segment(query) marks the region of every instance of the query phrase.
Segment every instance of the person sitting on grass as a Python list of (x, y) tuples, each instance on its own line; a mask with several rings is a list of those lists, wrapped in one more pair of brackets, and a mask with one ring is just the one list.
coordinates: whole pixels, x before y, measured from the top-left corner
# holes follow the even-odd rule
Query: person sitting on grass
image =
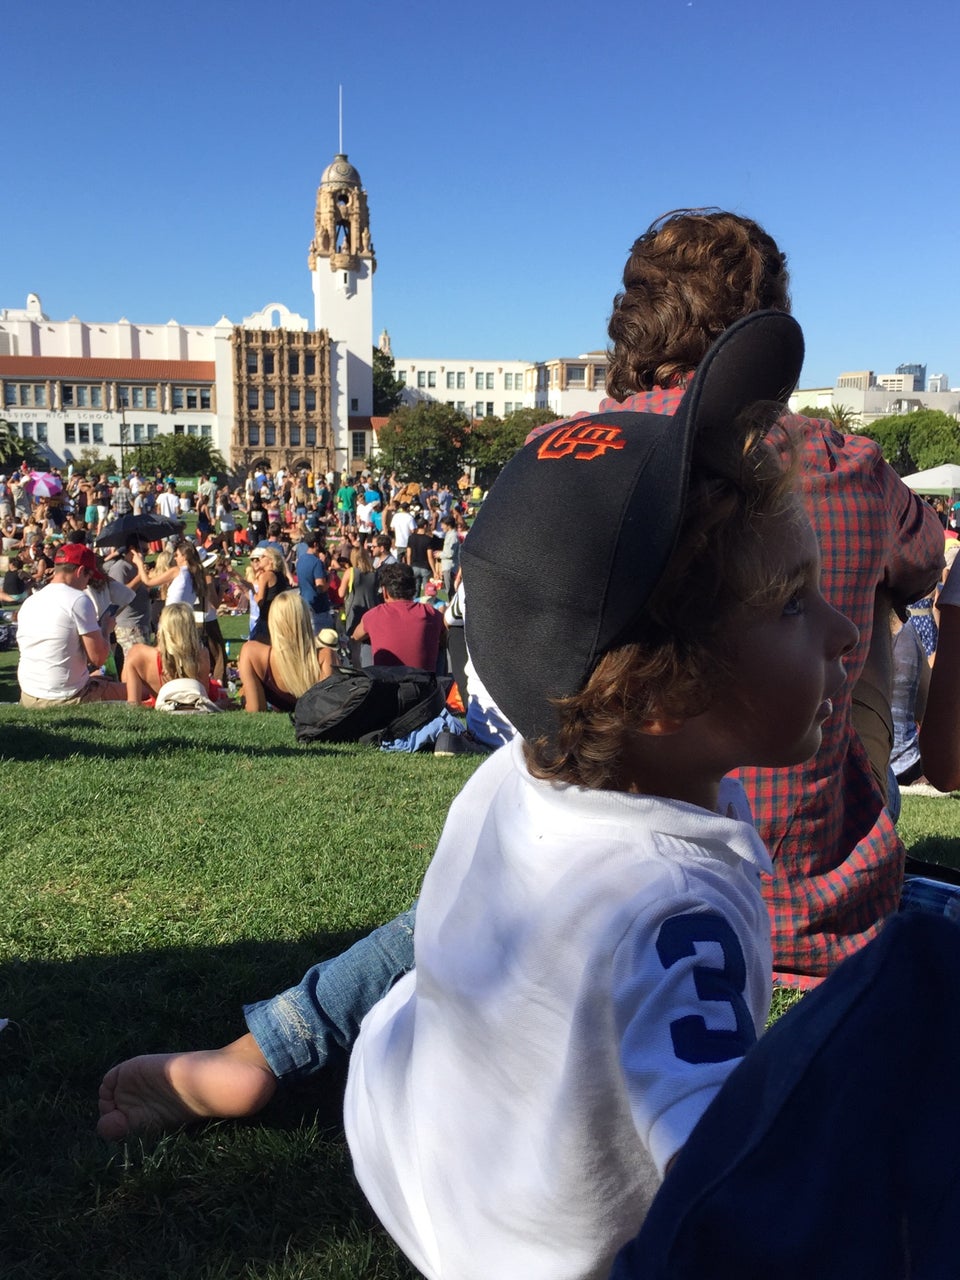
[(405, 666), (435, 672), (444, 633), (443, 617), (435, 608), (414, 601), (416, 583), (412, 568), (408, 564), (393, 563), (384, 566), (379, 572), (379, 583), (384, 602), (367, 610), (350, 633), (350, 639), (355, 643), (370, 642), (373, 666)]
[(85, 591), (93, 579), (102, 579), (93, 550), (77, 543), (63, 544), (53, 556), (51, 583), (27, 598), (19, 610), (17, 639), (19, 650), (17, 674), (23, 706), (37, 708), (121, 700), (127, 695), (123, 684), (90, 671), (105, 664), (111, 652), (108, 637), (112, 630), (113, 615), (98, 618), (96, 607)]
[[(298, 697), (322, 678), (310, 611), (298, 591), (289, 589), (273, 598), (268, 620), (269, 643), (249, 639), (241, 648), (238, 665), (245, 711), (253, 713), (269, 710), (292, 711)], [(330, 659), (324, 659), (324, 665), (329, 667)]]
[[(760, 312), (732, 328), (704, 360), (676, 417), (592, 428), (531, 443), (504, 469), (464, 548), (470, 652), (486, 687), (523, 735), (483, 764), (452, 808), (418, 908), (415, 969), (367, 1016), (351, 1061), (345, 1121), (358, 1176), (380, 1219), (424, 1274), (600, 1276), (638, 1226), (669, 1163), (765, 1024), (771, 989), (769, 925), (758, 882), (769, 863), (736, 785), (721, 781), (740, 762), (783, 766), (813, 753), (844, 677), (841, 657), (855, 643), (856, 629), (819, 595), (817, 542), (778, 460), (738, 411), (789, 389), (802, 363), (799, 329), (787, 316)], [(214, 1073), (222, 1073), (217, 1113), (269, 1097), (276, 1079), (247, 1043), (228, 1055), (136, 1060), (108, 1074), (101, 1089), (101, 1135), (119, 1138), (150, 1109), (158, 1122), (201, 1110)], [(604, 516), (566, 540), (539, 520), (539, 511), (567, 509), (578, 494)], [(671, 1049), (671, 1027), (703, 1024), (689, 1047)], [(530, 604), (522, 622), (510, 605), (519, 588)]]
[(215, 681), (211, 683), (211, 665), (209, 652), (202, 642), (192, 607), (182, 601), (165, 605), (159, 619), (156, 646), (140, 643), (134, 644), (128, 652), (124, 666), (128, 702), (135, 705), (154, 699), (164, 684), (171, 680), (188, 679), (196, 680), (207, 689), (208, 696), (215, 702), (220, 691)]

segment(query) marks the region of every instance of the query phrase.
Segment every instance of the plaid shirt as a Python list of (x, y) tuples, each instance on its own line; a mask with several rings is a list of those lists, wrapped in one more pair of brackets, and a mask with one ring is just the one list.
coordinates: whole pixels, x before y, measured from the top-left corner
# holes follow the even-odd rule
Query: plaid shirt
[(127, 485), (118, 485), (113, 491), (111, 503), (114, 513), (119, 517), (127, 514), (131, 512), (133, 504), (133, 496), (131, 491)]
[[(932, 508), (913, 494), (883, 460), (879, 447), (869, 438), (841, 434), (827, 421), (792, 416), (782, 419), (803, 441), (803, 495), (820, 543), (822, 565), (821, 588), (826, 599), (851, 618), (860, 630), (860, 642), (845, 660), (847, 683), (823, 729), (821, 749), (810, 762), (787, 769), (744, 769), (738, 772), (754, 811), (756, 826), (773, 857), (774, 875), (763, 886), (771, 917), (775, 970), (782, 980), (810, 986), (875, 935), (884, 919), (897, 909), (903, 879), (904, 849), (888, 813), (851, 720), (851, 695), (870, 648), (876, 592), (881, 583), (903, 601), (920, 597), (936, 580), (943, 559), (943, 530)], [(621, 403), (605, 399), (600, 409), (673, 414), (684, 392), (681, 386), (637, 394)]]

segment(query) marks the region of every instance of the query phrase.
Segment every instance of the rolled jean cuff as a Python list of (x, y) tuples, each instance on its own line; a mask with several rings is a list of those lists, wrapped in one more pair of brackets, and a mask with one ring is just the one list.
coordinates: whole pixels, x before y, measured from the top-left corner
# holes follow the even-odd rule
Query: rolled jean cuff
[(274, 1075), (281, 1080), (305, 1079), (323, 1069), (332, 1058), (347, 1056), (355, 1043), (363, 1017), (414, 963), (415, 906), (367, 936), (344, 953), (310, 968), (297, 985), (270, 999), (243, 1006), (246, 1023)]

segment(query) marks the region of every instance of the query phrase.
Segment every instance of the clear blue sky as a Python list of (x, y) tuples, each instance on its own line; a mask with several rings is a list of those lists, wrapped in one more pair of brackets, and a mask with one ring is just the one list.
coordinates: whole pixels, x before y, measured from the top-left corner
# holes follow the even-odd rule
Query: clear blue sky
[(434, 0), (337, 4), (291, 0), (159, 0), (158, 4), (42, 2), (4, 6), (4, 131), (0, 225), (0, 307), (20, 307), (35, 290), (50, 317), (210, 324), (225, 313), (233, 322), (275, 300), (313, 318), (307, 256), (318, 179), (338, 148), (337, 85), (344, 85), (344, 146), (368, 190), (375, 250), (374, 325), (390, 329), (395, 353), (413, 356), (548, 358), (603, 346), (609, 306), (631, 241), (655, 216), (676, 206), (714, 204), (752, 215), (770, 230), (790, 256), (795, 313), (806, 331), (808, 354), (801, 385), (829, 384), (842, 369), (890, 372), (899, 362), (919, 360), (960, 386), (957, 63), (960, 10), (948, 0), (893, 4), (886, 0), (611, 0), (596, 8), (566, 0), (460, 5)]

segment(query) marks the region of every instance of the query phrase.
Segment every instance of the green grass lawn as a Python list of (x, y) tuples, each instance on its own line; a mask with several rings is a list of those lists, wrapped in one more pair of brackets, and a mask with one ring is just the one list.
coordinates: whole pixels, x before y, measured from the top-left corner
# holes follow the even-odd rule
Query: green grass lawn
[(239, 1006), (290, 985), (317, 958), (334, 953), (408, 904), (417, 890), (450, 801), (476, 764), (474, 759), (395, 756), (357, 747), (298, 748), (285, 715), (171, 718), (126, 706), (96, 706), (39, 713), (0, 707), (0, 842), (3, 876), (0, 898), (0, 1014), (12, 1022), (0, 1035), (3, 1087), (0, 1091), (0, 1270), (5, 1277), (361, 1277), (403, 1277), (412, 1273), (368, 1214), (353, 1180), (338, 1119), (343, 1080), (334, 1075), (274, 1103), (255, 1124), (216, 1124), (156, 1141), (113, 1148), (94, 1137), (97, 1085), (108, 1065), (135, 1052), (219, 1045), (244, 1031)]
[[(475, 759), (391, 755), (357, 747), (300, 748), (285, 715), (169, 717), (127, 706), (93, 706), (35, 713), (4, 705), (0, 709), (0, 1016), (12, 1019), (0, 1036), (0, 1272), (6, 1277), (148, 1280), (161, 1277), (394, 1278), (413, 1274), (371, 1217), (354, 1182), (340, 1127), (341, 1078), (333, 1072), (276, 1100), (253, 1122), (216, 1124), (115, 1148), (95, 1138), (97, 1085), (106, 1067), (131, 1053), (220, 1045), (244, 1031), (239, 1006), (292, 984), (306, 967), (406, 907), (416, 892), (451, 799), (475, 766)], [(907, 797), (903, 819), (904, 837), (929, 860), (960, 862), (956, 801)], [(10, 678), (16, 654), (0, 654), (0, 701), (18, 696)]]

